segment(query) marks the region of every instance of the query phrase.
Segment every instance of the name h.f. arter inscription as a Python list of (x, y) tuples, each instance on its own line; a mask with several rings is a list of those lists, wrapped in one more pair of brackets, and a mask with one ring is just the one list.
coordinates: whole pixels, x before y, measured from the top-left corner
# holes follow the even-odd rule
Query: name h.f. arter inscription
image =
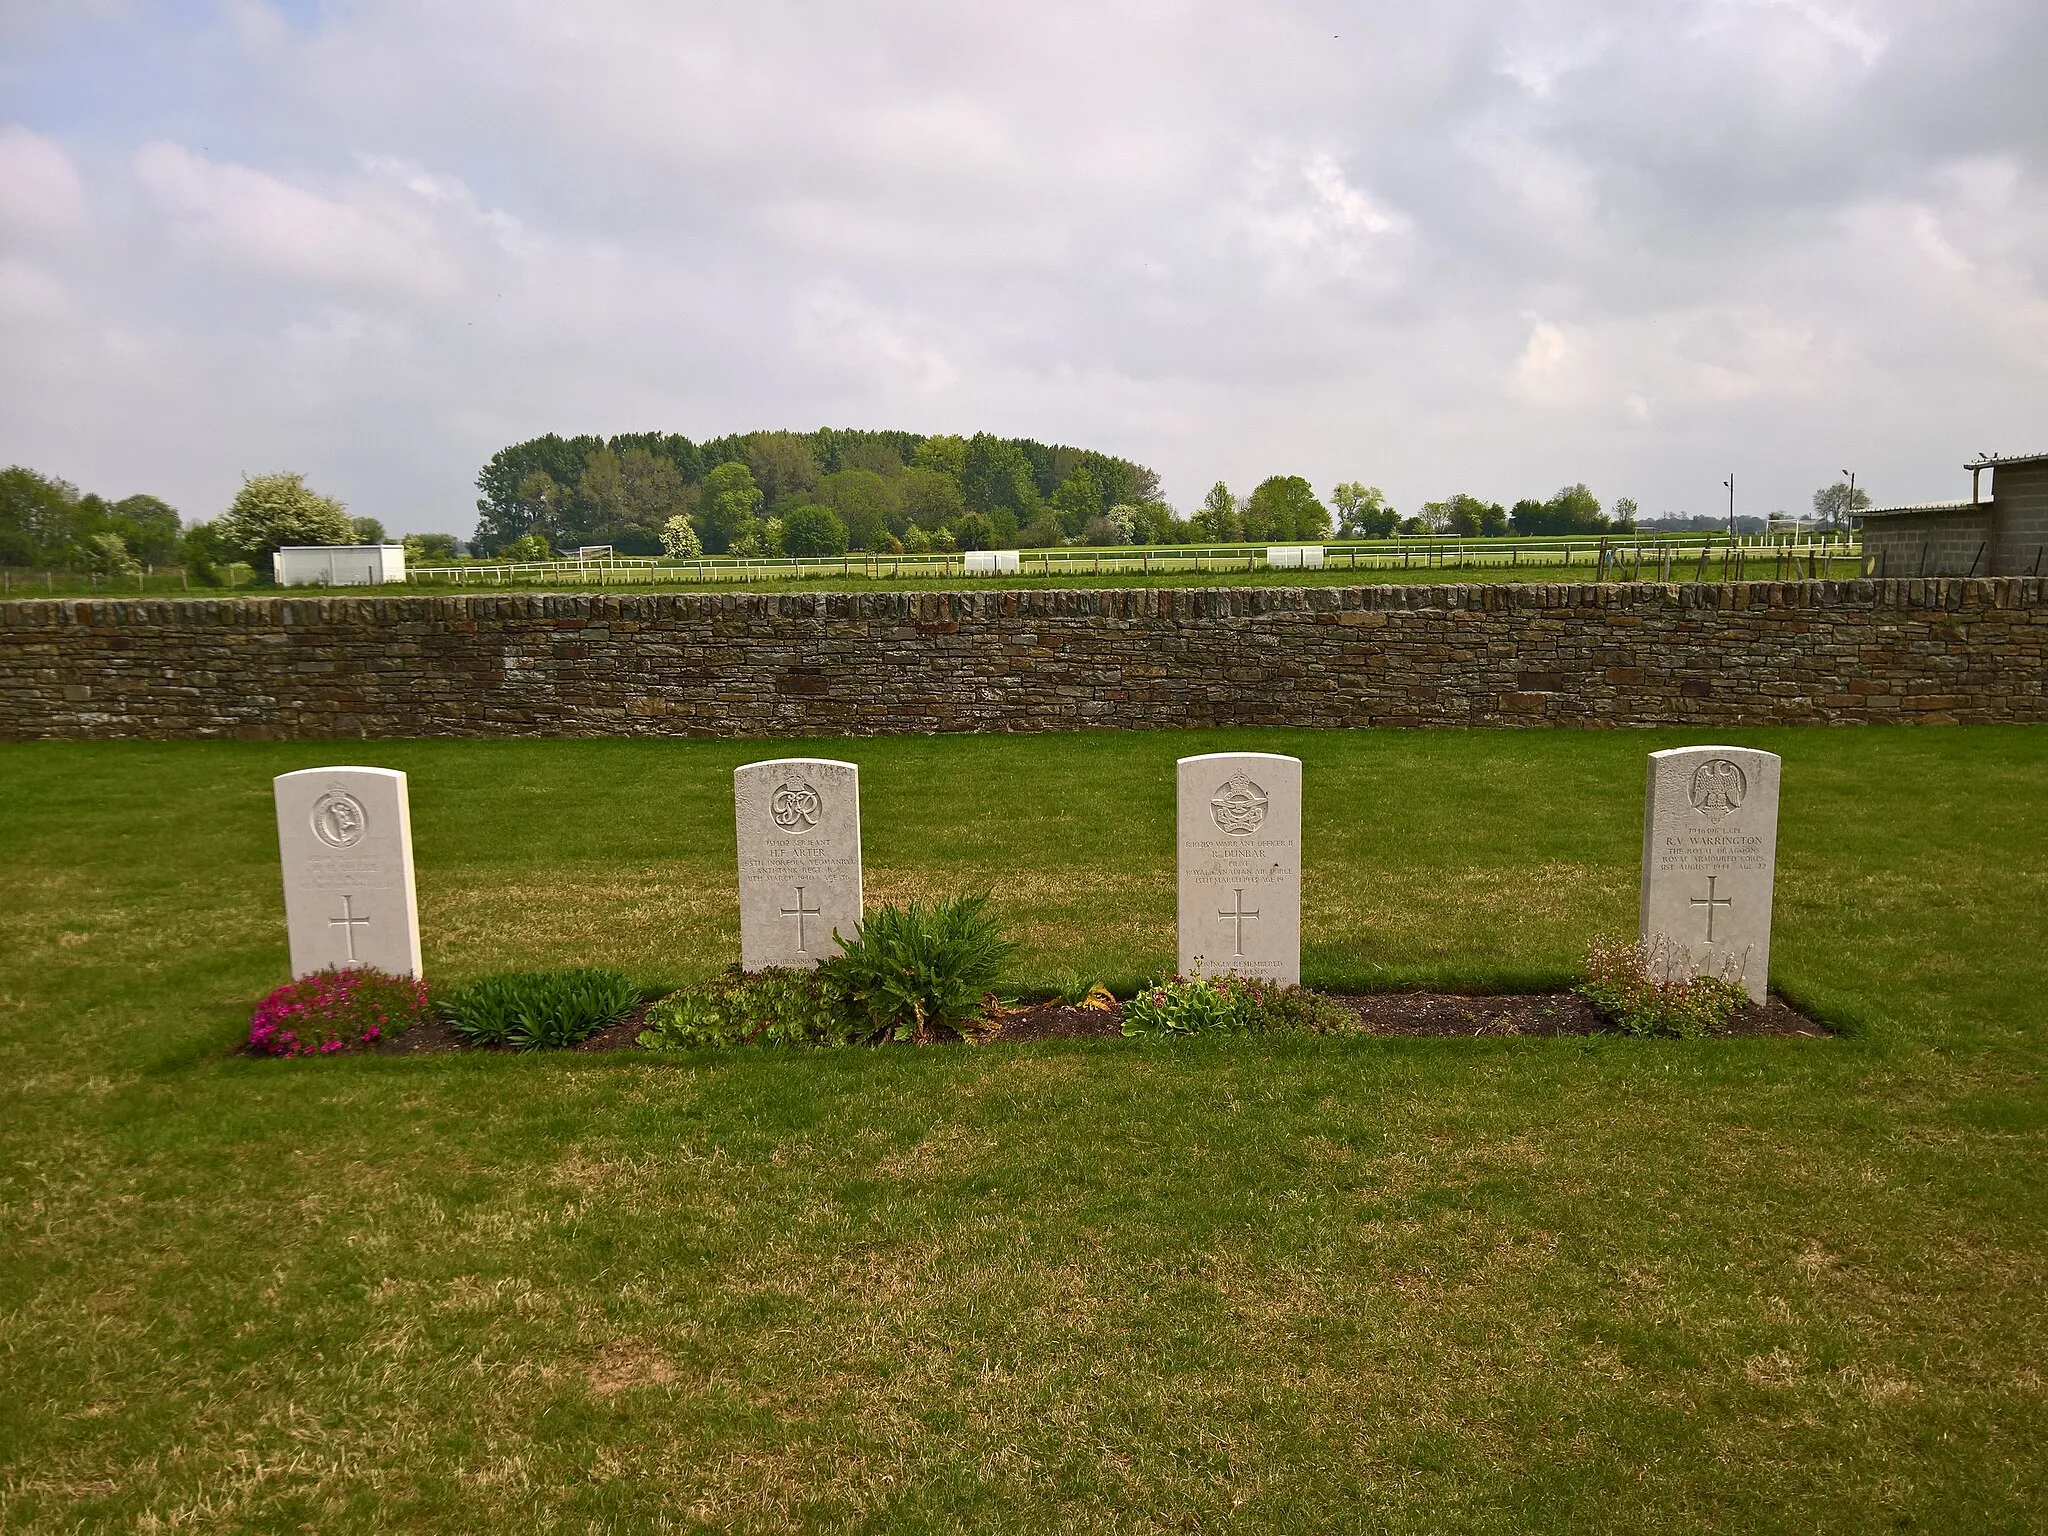
[(1659, 970), (1682, 968), (1686, 975), (1710, 974), (1741, 985), (1759, 1003), (1767, 996), (1781, 759), (1772, 753), (1746, 748), (1703, 746), (1652, 753), (1648, 761), (1639, 936)]

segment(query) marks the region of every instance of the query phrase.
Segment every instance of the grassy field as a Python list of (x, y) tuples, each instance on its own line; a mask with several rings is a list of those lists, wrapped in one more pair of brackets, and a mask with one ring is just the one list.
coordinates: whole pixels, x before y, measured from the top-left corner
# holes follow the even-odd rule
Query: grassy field
[[(849, 569), (822, 565), (794, 575), (786, 569), (735, 569), (718, 579), (674, 579), (659, 569), (638, 567), (508, 577), (484, 565), (463, 579), (415, 577), (400, 587), (312, 589), (360, 595), (445, 595), (484, 590), (670, 592), (711, 591), (951, 591), (996, 588), (1034, 590), (1226, 587), (1231, 586), (1342, 586), (1423, 583), (1588, 582), (1598, 579), (1595, 549), (1579, 550), (1575, 563), (1482, 564), (1448, 555), (1439, 563), (1422, 550), (1407, 564), (1377, 562), (1352, 568), (1339, 562), (1318, 570), (1240, 566), (1204, 571), (1091, 571), (1084, 561), (1047, 574), (983, 576), (864, 573), (857, 558)], [(27, 599), (50, 597), (236, 597), (285, 595), (277, 586), (241, 584), (238, 588), (191, 586), (176, 571), (116, 580), (41, 571), (13, 573), (5, 596)], [(1782, 565), (1772, 552), (1747, 551), (1739, 567), (1740, 579), (1855, 579), (1863, 574), (1861, 556), (1824, 558)], [(1701, 575), (1695, 559), (1678, 561), (1671, 579), (1688, 583)], [(1724, 580), (1723, 559), (1716, 553), (1703, 577), (1711, 583)], [(1606, 580), (1624, 579), (1632, 567), (1609, 568)], [(1654, 579), (1655, 573), (1646, 563), (1642, 579)]]
[[(231, 1057), (251, 1002), (285, 972), (268, 777), (328, 761), (383, 763), (410, 772), (429, 968), (442, 981), (509, 964), (612, 961), (651, 981), (702, 975), (736, 955), (729, 769), (789, 744), (610, 742), (6, 745), (0, 758), (0, 1530), (418, 1530), (2035, 1531), (2048, 1524), (2048, 1088), (2048, 729), (1924, 729), (1736, 732), (1786, 757), (1774, 983), (1844, 1033), (1830, 1040), (1276, 1040), (1165, 1045), (1095, 1042), (796, 1056), (355, 1058), (281, 1064)], [(1021, 940), (1020, 988), (1079, 972), (1126, 984), (1172, 964), (1172, 759), (1237, 746), (1298, 752), (1307, 766), (1306, 970), (1325, 985), (1523, 987), (1567, 978), (1589, 936), (1632, 926), (1644, 751), (1703, 739), (1679, 732), (1236, 732), (803, 743), (862, 764), (870, 900), (992, 887)]]

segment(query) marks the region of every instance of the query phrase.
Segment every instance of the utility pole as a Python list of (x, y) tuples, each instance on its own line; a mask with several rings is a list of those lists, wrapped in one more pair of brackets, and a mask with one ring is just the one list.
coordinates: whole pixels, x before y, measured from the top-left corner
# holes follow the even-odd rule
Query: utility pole
[(1724, 483), (1729, 491), (1728, 532), (1731, 545), (1734, 543), (1736, 534), (1735, 509), (1735, 474), (1731, 471)]

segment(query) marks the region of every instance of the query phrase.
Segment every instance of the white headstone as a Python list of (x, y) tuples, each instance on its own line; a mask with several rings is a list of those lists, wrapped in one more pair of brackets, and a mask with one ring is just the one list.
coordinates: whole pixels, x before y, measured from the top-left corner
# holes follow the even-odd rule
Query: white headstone
[(1685, 973), (1714, 975), (1742, 985), (1760, 1003), (1767, 996), (1781, 759), (1772, 753), (1746, 748), (1702, 746), (1656, 752), (1649, 755), (1641, 890), (1640, 937), (1658, 965), (1671, 968), (1682, 956)]
[(293, 977), (332, 967), (372, 966), (391, 974), (418, 976), (422, 971), (406, 776), (400, 771), (364, 767), (333, 767), (304, 770), (275, 777), (274, 790)]
[(863, 914), (858, 768), (851, 762), (797, 758), (751, 763), (735, 770), (735, 804), (741, 920), (741, 963), (744, 970), (811, 967), (841, 951), (834, 932), (851, 937)]
[(1217, 753), (1178, 760), (1178, 944), (1181, 975), (1234, 973), (1296, 985), (1300, 976), (1300, 840), (1303, 765), (1295, 757), (1265, 753)]

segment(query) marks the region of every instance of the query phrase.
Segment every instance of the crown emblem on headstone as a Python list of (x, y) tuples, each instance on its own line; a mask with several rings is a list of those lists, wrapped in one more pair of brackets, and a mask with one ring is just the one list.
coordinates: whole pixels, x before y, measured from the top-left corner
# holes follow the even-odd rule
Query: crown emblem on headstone
[(367, 817), (363, 806), (353, 795), (341, 790), (330, 790), (317, 801), (311, 813), (311, 828), (317, 838), (328, 846), (339, 849), (347, 848), (359, 843), (367, 830)]
[(1693, 806), (1710, 820), (1720, 820), (1739, 808), (1746, 795), (1746, 776), (1738, 764), (1728, 759), (1716, 758), (1703, 763), (1695, 772), (1690, 790), (1690, 799)]
[(771, 818), (778, 827), (787, 832), (802, 833), (817, 825), (822, 809), (822, 798), (817, 790), (805, 780), (791, 780), (780, 784), (773, 793), (770, 806)]
[(1257, 831), (1263, 822), (1269, 803), (1266, 792), (1241, 770), (1220, 786), (1211, 801), (1212, 816), (1218, 828), (1229, 836), (1247, 836)]

